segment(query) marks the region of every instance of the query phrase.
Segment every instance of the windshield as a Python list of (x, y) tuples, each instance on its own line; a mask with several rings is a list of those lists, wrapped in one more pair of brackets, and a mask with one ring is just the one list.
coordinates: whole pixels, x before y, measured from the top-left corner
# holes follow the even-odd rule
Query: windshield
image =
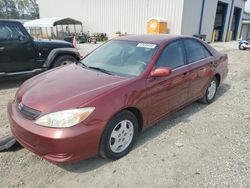
[(143, 72), (154, 55), (158, 47), (156, 44), (141, 43), (137, 42), (123, 41), (110, 41), (100, 47), (81, 61), (85, 66), (91, 68), (115, 75), (129, 77), (134, 77), (138, 76)]

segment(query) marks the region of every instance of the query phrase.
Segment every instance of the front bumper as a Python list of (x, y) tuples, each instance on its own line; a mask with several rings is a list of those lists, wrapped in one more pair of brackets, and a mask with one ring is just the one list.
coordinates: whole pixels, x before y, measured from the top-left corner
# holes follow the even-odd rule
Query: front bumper
[(92, 157), (97, 155), (99, 150), (99, 143), (101, 136), (102, 130), (102, 126), (93, 124), (89, 125), (81, 124), (68, 128), (62, 128), (60, 129), (44, 127), (36, 125), (33, 120), (29, 120), (23, 117), (19, 112), (16, 107), (15, 103), (13, 101), (8, 103), (8, 111), (10, 126), (12, 132), (18, 142), (24, 147), (34, 153), (39, 155), (45, 159), (51, 161), (58, 163), (69, 163), (74, 162)]

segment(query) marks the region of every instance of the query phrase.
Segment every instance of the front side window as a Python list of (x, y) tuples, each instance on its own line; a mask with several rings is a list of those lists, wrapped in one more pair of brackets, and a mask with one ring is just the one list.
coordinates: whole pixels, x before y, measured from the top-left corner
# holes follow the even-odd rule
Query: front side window
[(0, 41), (12, 41), (19, 40), (23, 38), (27, 37), (20, 29), (18, 26), (7, 26), (1, 25), (0, 28)]
[(184, 44), (187, 54), (187, 59), (188, 63), (192, 63), (208, 57), (212, 55), (210, 53), (200, 42), (190, 39), (186, 39), (184, 40)]
[(157, 62), (156, 66), (159, 67), (168, 67), (174, 69), (182, 66), (185, 64), (185, 60), (184, 51), (183, 45), (181, 41), (177, 41), (168, 45), (163, 51), (158, 61)]
[(86, 57), (81, 61), (86, 67), (96, 69), (102, 70), (110, 73), (111, 74), (128, 77), (135, 77), (140, 75), (144, 71), (154, 55), (158, 48), (158, 45), (154, 44), (143, 43), (127, 41), (119, 41), (113, 40), (115, 41), (110, 41), (100, 47)]
[(8, 27), (4, 26), (0, 26), (0, 41), (7, 41), (10, 37), (11, 35), (11, 31)]

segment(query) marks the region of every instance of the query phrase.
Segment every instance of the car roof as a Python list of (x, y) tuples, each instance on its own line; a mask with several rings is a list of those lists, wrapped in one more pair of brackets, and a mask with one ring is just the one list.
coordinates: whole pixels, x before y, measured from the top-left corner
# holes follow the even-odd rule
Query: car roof
[(214, 56), (220, 56), (220, 53), (205, 42), (198, 38), (186, 35), (179, 35), (161, 34), (143, 34), (141, 35), (128, 35), (120, 37), (114, 38), (111, 40), (124, 41), (131, 41), (143, 43), (148, 43), (160, 45), (166, 43), (172, 42), (173, 40), (184, 39), (192, 39), (204, 45), (213, 55)]
[(178, 35), (162, 34), (144, 34), (142, 35), (128, 35), (112, 39), (115, 40), (132, 41), (148, 43), (161, 44), (162, 42), (166, 42), (181, 38), (184, 36)]
[(21, 22), (17, 20), (13, 20), (5, 19), (0, 19), (0, 22), (11, 23), (16, 23), (20, 24)]

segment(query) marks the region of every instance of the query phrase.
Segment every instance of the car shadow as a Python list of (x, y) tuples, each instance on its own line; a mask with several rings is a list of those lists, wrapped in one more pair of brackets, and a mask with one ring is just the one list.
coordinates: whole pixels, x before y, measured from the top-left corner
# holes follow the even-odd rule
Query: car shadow
[[(180, 123), (186, 122), (190, 122), (191, 121), (189, 117), (190, 117), (195, 114), (207, 107), (207, 106), (209, 106), (198, 101), (190, 104), (176, 112), (169, 115), (158, 122), (153, 126), (150, 128), (146, 130), (141, 134), (139, 134), (137, 141), (134, 148), (135, 148), (139, 147), (152, 139), (153, 139), (163, 132), (179, 124)], [(231, 86), (227, 84), (222, 84), (219, 88), (217, 92), (216, 97), (214, 101), (215, 102), (229, 90), (230, 90)]]
[(16, 152), (24, 148), (22, 147), (24, 146), (20, 145), (17, 141), (13, 146), (10, 146), (12, 147), (7, 150), (1, 152)]
[[(206, 108), (207, 105), (202, 104), (198, 102), (195, 102), (191, 104), (176, 112), (169, 116), (168, 116), (157, 123), (152, 127), (144, 131), (140, 134), (139, 134), (136, 142), (134, 148), (135, 149), (140, 147), (146, 143), (157, 137), (164, 132), (179, 124), (181, 122), (187, 122), (191, 121), (189, 117), (203, 109)], [(76, 173), (83, 173), (94, 170), (109, 163), (111, 161), (103, 159), (99, 157), (98, 157), (86, 160), (73, 164), (54, 164), (68, 171)], [(215, 102), (221, 97), (229, 90), (230, 90), (231, 86), (227, 84), (223, 84), (219, 87), (215, 100)]]
[(0, 78), (0, 90), (7, 89), (17, 88), (18, 87), (22, 85), (24, 81), (25, 82), (28, 79), (32, 77), (30, 76), (20, 76), (18, 77), (4, 78)]
[(57, 165), (59, 167), (71, 172), (78, 173), (83, 173), (87, 172), (92, 171), (101, 167), (112, 161), (110, 161), (106, 159), (104, 159), (100, 157), (96, 157), (94, 158), (93, 158), (81, 161), (76, 163), (70, 164), (54, 164)]

